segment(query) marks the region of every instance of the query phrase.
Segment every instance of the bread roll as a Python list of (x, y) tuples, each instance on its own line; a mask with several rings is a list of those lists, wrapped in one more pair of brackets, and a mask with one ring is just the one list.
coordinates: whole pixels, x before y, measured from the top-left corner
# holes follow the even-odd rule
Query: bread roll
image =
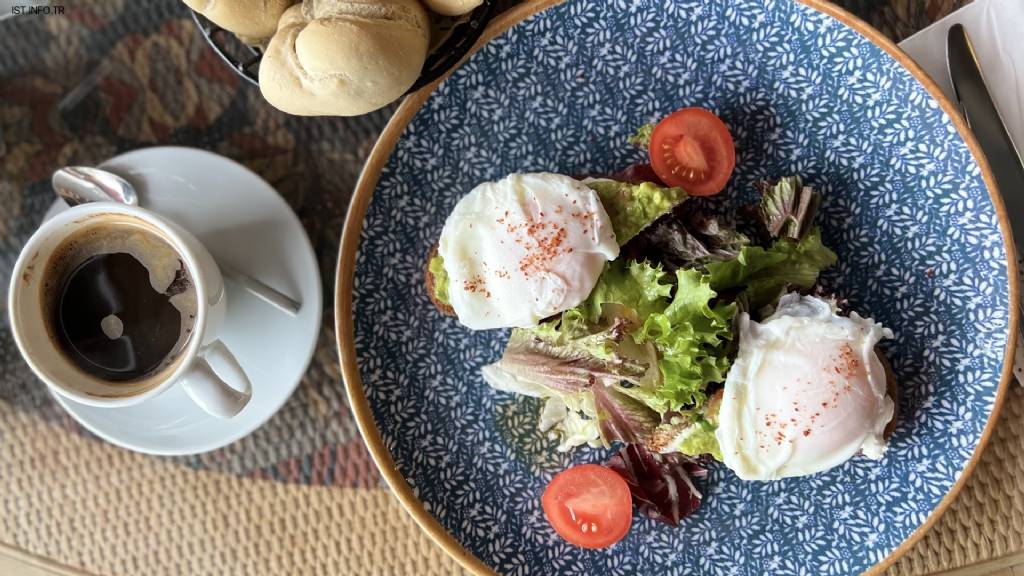
[(430, 29), (427, 13), (417, 0), (307, 0), (302, 4), (291, 7), (285, 12), (261, 62), (259, 76), (261, 90), (268, 103), (285, 112), (302, 116), (331, 115), (347, 116), (363, 114), (379, 108), (402, 96), (420, 75), (428, 49)]
[(252, 45), (262, 44), (273, 35), (277, 28), (280, 17), (289, 6), (295, 4), (296, 0), (184, 0), (185, 4), (198, 12), (214, 23), (238, 36), (242, 41)]
[(423, 0), (429, 9), (439, 14), (449, 16), (455, 16), (465, 14), (481, 5), (483, 0)]

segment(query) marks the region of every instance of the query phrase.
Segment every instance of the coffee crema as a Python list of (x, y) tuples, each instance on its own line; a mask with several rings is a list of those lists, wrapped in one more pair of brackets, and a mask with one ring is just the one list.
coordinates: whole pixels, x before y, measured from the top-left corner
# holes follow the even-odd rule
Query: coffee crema
[(128, 383), (142, 380), (171, 367), (185, 348), (195, 328), (197, 309), (196, 289), (181, 256), (167, 241), (141, 222), (105, 219), (77, 231), (64, 240), (52, 254), (45, 268), (42, 289), (43, 314), (51, 340), (67, 359), (85, 373), (111, 383)]

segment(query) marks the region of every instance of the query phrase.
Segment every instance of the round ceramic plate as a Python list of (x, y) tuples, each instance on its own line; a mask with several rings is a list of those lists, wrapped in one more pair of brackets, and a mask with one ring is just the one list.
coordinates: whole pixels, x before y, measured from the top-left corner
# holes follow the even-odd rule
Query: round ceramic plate
[[(568, 0), (535, 2), (498, 21), (487, 44), (431, 93), (421, 93), (404, 103), (371, 156), (350, 210), (340, 260), (337, 310), (342, 359), (350, 397), (370, 449), (401, 501), (437, 541), (473, 570), (513, 574), (849, 574), (881, 569), (898, 557), (949, 504), (984, 446), (1010, 370), (1006, 352), (1015, 321), (1003, 206), (989, 193), (990, 174), (971, 136), (930, 80), (891, 43), (850, 15), (819, 0)], [(855, 459), (824, 474), (767, 483), (742, 482), (720, 465), (699, 485), (706, 496), (700, 509), (676, 528), (638, 517), (626, 539), (607, 550), (576, 549), (553, 534), (540, 510), (540, 494), (552, 475), (574, 463), (603, 461), (608, 451), (583, 449), (564, 455), (535, 430), (537, 403), (488, 388), (478, 368), (500, 357), (507, 332), (471, 332), (432, 308), (423, 285), (422, 267), (450, 209), (473, 185), (517, 171), (549, 170), (568, 174), (609, 173), (643, 158), (625, 139), (635, 128), (685, 105), (711, 108), (727, 123), (736, 141), (738, 165), (722, 200), (731, 208), (754, 199), (754, 180), (798, 173), (824, 194), (820, 222), (826, 242), (841, 258), (823, 280), (859, 310), (892, 328), (896, 337), (883, 345), (898, 374), (901, 417), (884, 460)]]

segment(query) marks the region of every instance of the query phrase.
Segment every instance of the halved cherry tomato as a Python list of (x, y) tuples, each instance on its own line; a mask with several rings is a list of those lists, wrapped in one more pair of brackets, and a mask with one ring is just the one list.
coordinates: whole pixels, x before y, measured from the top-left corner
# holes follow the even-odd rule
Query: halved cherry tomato
[(632, 519), (632, 503), (630, 490), (625, 480), (614, 471), (596, 464), (583, 464), (568, 469), (558, 474), (551, 480), (542, 497), (542, 505), (546, 518), (558, 534), (572, 544), (586, 548), (604, 548), (621, 540), (629, 530)]
[(703, 108), (683, 108), (662, 119), (655, 127), (650, 138), (649, 154), (652, 166), (662, 181), (671, 186), (680, 186), (690, 195), (703, 196), (716, 194), (725, 188), (735, 166), (735, 146), (727, 127), (715, 114)]

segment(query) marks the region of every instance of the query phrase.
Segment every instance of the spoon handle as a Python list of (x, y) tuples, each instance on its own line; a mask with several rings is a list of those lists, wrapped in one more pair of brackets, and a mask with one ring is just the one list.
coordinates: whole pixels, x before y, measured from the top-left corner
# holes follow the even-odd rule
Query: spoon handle
[(275, 289), (218, 261), (218, 265), (225, 277), (233, 281), (255, 296), (293, 317), (297, 315), (301, 307), (300, 303)]

